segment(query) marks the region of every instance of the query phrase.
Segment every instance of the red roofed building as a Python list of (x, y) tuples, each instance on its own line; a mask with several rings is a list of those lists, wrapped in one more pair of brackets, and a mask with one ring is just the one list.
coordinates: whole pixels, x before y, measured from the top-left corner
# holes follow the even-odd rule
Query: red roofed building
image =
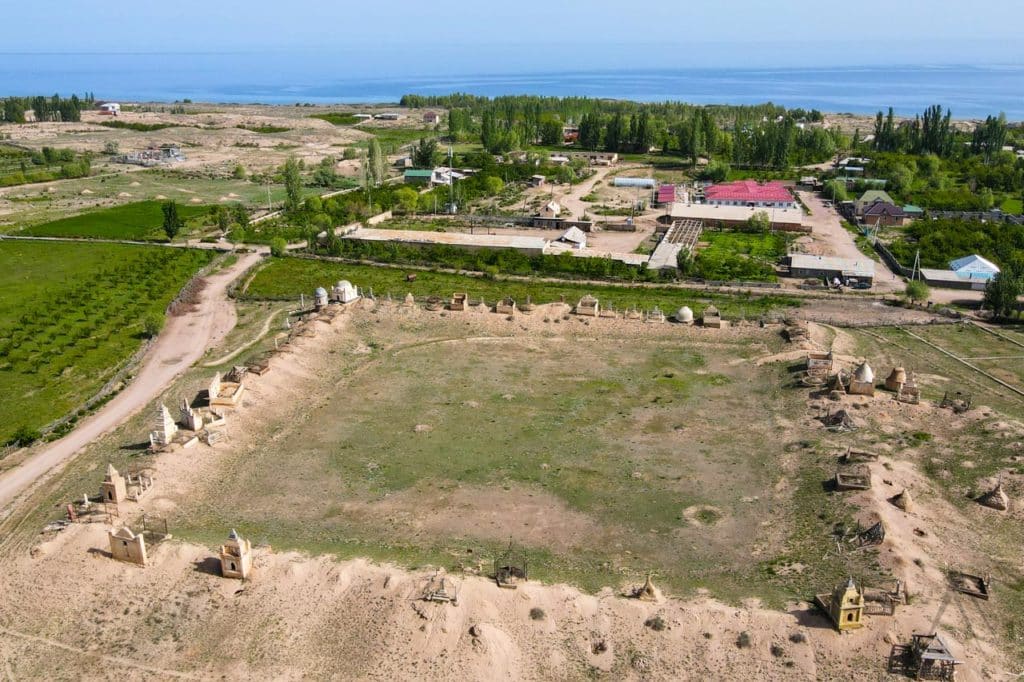
[(663, 184), (658, 187), (656, 203), (663, 205), (673, 203), (676, 199), (676, 189), (675, 185), (667, 184)]
[(787, 188), (779, 181), (760, 183), (754, 180), (742, 180), (714, 185), (705, 189), (705, 202), (711, 205), (774, 208), (795, 208), (797, 205), (793, 196)]

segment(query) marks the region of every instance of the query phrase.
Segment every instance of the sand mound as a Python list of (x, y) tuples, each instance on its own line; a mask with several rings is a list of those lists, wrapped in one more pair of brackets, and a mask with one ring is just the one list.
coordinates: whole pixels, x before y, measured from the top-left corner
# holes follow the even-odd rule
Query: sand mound
[(165, 195), (159, 194), (154, 197), (155, 200), (166, 200), (167, 198)]
[(202, 203), (201, 199), (197, 197), (193, 197), (188, 201), (191, 203)]
[(132, 196), (133, 195), (127, 192), (121, 192), (116, 196), (123, 198), (131, 198)]
[(90, 190), (88, 189), (84, 189), (79, 193), (82, 195), (91, 195), (94, 193)]
[(141, 185), (142, 184), (137, 181), (134, 181), (130, 183), (130, 187), (137, 187)]
[(46, 191), (50, 193), (53, 193), (57, 191), (57, 188), (54, 186), (51, 186), (47, 187)]

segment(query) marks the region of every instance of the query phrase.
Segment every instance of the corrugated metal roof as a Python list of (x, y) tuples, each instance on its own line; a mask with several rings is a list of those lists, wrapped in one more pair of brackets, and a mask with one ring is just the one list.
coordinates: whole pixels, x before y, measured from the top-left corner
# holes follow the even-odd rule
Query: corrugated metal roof
[(814, 270), (827, 270), (839, 272), (845, 276), (854, 277), (864, 277), (873, 278), (875, 271), (875, 262), (868, 258), (860, 259), (852, 259), (828, 256), (821, 256), (806, 254), (793, 254), (790, 258), (790, 264), (791, 268)]
[(713, 185), (705, 190), (706, 201), (775, 202), (773, 203), (789, 203), (794, 201), (792, 194), (781, 182), (775, 181), (760, 183), (754, 180), (743, 180)]
[(977, 272), (985, 272), (995, 274), (1000, 272), (1000, 268), (990, 261), (976, 254), (975, 254), (951, 261), (949, 264), (952, 270), (958, 272), (962, 270)]

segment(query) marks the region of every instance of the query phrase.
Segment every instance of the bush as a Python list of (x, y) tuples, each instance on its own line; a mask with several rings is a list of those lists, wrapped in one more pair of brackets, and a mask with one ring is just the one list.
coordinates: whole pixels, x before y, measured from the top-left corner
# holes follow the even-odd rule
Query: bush
[(793, 632), (789, 637), (789, 641), (793, 643), (806, 643), (807, 639), (806, 635), (802, 632)]
[(271, 255), (275, 257), (282, 257), (286, 254), (287, 248), (287, 243), (283, 237), (276, 237), (271, 240), (270, 245)]
[(749, 648), (751, 645), (751, 638), (748, 632), (744, 631), (745, 632), (741, 632), (737, 639), (736, 644), (738, 648)]
[(930, 295), (930, 290), (927, 284), (919, 280), (912, 280), (906, 284), (905, 293), (906, 297), (913, 303), (926, 301)]
[(146, 315), (142, 321), (142, 332), (145, 337), (151, 339), (155, 337), (159, 334), (163, 327), (165, 319), (163, 315), (154, 312)]
[(6, 444), (21, 447), (25, 447), (40, 439), (42, 435), (39, 431), (26, 425), (22, 425), (13, 434)]
[(663, 618), (659, 614), (649, 618), (644, 623), (645, 626), (655, 631), (661, 632), (666, 629), (667, 625)]
[(529, 615), (532, 620), (537, 621), (543, 620), (547, 617), (545, 612), (542, 608), (534, 607), (529, 610)]

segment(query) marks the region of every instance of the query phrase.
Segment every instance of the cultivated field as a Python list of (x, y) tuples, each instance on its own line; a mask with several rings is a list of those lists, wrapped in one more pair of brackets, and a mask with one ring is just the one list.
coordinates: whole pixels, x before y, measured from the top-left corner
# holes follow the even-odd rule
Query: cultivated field
[(5, 390), (0, 395), (0, 442), (6, 441), (21, 427), (36, 429), (76, 409), (110, 379), (119, 367), (141, 344), (143, 319), (150, 313), (160, 314), (193, 274), (214, 256), (211, 252), (131, 246), (3, 241), (0, 245), (0, 372)]
[[(153, 240), (166, 241), (167, 237), (162, 228), (163, 220), (162, 203), (158, 201), (143, 201), (89, 212), (29, 227), (19, 233), (31, 236), (80, 238), (98, 238), (122, 240)], [(201, 215), (209, 211), (207, 207), (186, 204), (179, 207), (179, 217), (184, 221)]]

